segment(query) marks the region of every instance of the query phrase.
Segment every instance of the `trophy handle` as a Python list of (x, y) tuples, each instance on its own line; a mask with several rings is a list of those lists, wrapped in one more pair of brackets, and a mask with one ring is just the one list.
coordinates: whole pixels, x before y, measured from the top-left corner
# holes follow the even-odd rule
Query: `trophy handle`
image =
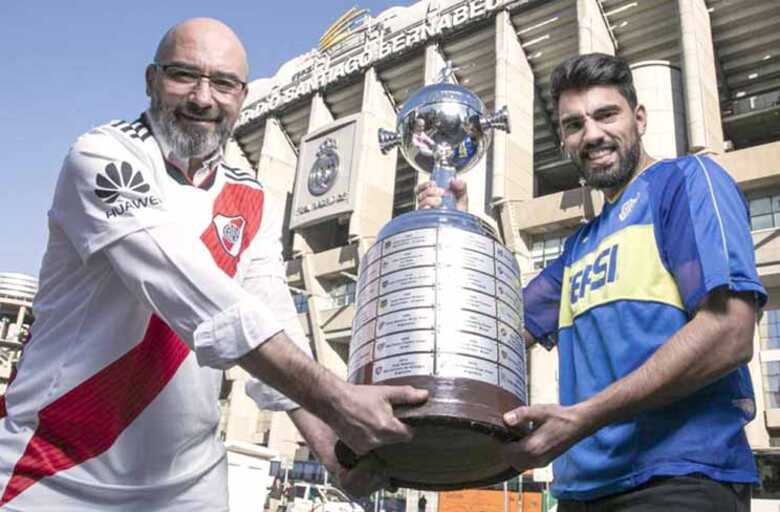
[(381, 154), (386, 155), (390, 151), (396, 147), (400, 145), (400, 139), (399, 135), (395, 132), (379, 128), (378, 131), (378, 138)]
[(507, 107), (504, 106), (493, 114), (481, 121), (481, 126), (484, 132), (490, 129), (496, 129), (504, 131), (507, 133), (511, 133), (511, 125)]

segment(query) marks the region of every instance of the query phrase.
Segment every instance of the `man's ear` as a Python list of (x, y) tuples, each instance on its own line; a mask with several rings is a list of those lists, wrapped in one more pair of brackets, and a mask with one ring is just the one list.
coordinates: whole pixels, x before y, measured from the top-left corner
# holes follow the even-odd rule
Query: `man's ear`
[(634, 113), (637, 124), (637, 129), (639, 133), (640, 137), (644, 135), (646, 130), (647, 122), (647, 113), (644, 105), (640, 104), (636, 108)]
[(145, 80), (146, 88), (145, 90), (147, 97), (151, 97), (152, 92), (153, 88), (153, 84), (156, 74), (156, 68), (153, 64), (149, 64), (145, 71)]

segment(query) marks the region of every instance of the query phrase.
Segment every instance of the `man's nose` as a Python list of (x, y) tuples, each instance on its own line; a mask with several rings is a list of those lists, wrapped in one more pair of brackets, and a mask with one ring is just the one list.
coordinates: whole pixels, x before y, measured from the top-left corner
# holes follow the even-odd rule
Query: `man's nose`
[(195, 104), (202, 108), (207, 108), (214, 105), (214, 100), (210, 83), (207, 78), (201, 78), (194, 86), (190, 95), (190, 100)]
[(584, 122), (583, 137), (583, 141), (588, 144), (592, 144), (601, 142), (604, 138), (605, 135), (600, 123), (590, 118), (586, 118)]

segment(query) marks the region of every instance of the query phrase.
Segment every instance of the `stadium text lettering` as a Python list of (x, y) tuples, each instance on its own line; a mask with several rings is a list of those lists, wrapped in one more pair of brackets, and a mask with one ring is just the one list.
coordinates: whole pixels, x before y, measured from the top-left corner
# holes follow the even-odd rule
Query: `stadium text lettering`
[(366, 42), (363, 52), (343, 60), (339, 61), (337, 56), (330, 58), (327, 62), (337, 61), (331, 66), (327, 64), (316, 66), (308, 73), (308, 77), (279, 88), (242, 111), (237, 127), (241, 126), (305, 95), (323, 88), (344, 77), (366, 68), (377, 62), (412, 48), (436, 36), (459, 27), (475, 19), (480, 18), (498, 9), (504, 0), (470, 0), (448, 11), (425, 20), (423, 24), (408, 28), (389, 39), (375, 39)]
[(618, 244), (615, 244), (603, 250), (596, 258), (593, 264), (588, 264), (581, 270), (573, 274), (570, 278), (570, 304), (574, 304), (585, 295), (586, 291), (596, 290), (608, 283), (614, 282), (616, 278), (617, 270)]
[(106, 211), (106, 218), (109, 219), (112, 217), (118, 217), (123, 215), (130, 210), (144, 208), (152, 206), (159, 206), (161, 202), (156, 196), (148, 196), (147, 197), (125, 201), (120, 203)]

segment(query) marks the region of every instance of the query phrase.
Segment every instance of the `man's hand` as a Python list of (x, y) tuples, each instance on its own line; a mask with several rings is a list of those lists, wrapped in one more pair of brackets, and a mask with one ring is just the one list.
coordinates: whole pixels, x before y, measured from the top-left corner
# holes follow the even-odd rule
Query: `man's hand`
[(325, 467), (338, 486), (344, 490), (348, 495), (356, 497), (367, 496), (379, 489), (388, 488), (389, 480), (380, 461), (374, 456), (370, 455), (360, 458), (357, 465), (353, 468), (349, 469), (341, 465), (337, 459), (334, 449), (337, 439), (336, 435), (330, 427), (317, 417), (302, 408), (299, 408), (288, 412), (291, 419), (305, 439), (317, 458)]
[[(432, 180), (418, 185), (415, 190), (417, 195), (418, 209), (423, 209), (434, 208), (440, 206), (442, 201), (442, 196), (446, 191), (439, 187)], [(456, 201), (456, 208), (461, 211), (466, 211), (468, 207), (468, 199), (466, 182), (458, 178), (454, 178), (450, 183), (449, 189)]]
[(505, 445), (504, 458), (510, 465), (520, 472), (528, 469), (545, 466), (577, 442), (591, 433), (591, 427), (581, 409), (577, 406), (566, 407), (558, 405), (537, 405), (528, 407), (520, 407), (505, 414), (504, 421), (513, 432), (523, 436), (520, 440)]
[(359, 456), (383, 445), (411, 441), (413, 432), (411, 428), (396, 418), (393, 413), (393, 405), (417, 405), (427, 401), (428, 392), (408, 386), (386, 386), (345, 384), (344, 390), (337, 396), (334, 406), (337, 416), (322, 419), (331, 425), (339, 438)]
[(303, 353), (281, 330), (258, 347), (239, 359), (239, 364), (252, 375), (263, 380), (317, 416), (334, 430), (337, 436), (359, 456), (383, 445), (409, 441), (412, 437), (412, 430), (393, 415), (393, 405), (414, 405), (424, 402), (428, 395), (427, 391), (414, 389), (410, 386), (358, 386), (347, 383)]

